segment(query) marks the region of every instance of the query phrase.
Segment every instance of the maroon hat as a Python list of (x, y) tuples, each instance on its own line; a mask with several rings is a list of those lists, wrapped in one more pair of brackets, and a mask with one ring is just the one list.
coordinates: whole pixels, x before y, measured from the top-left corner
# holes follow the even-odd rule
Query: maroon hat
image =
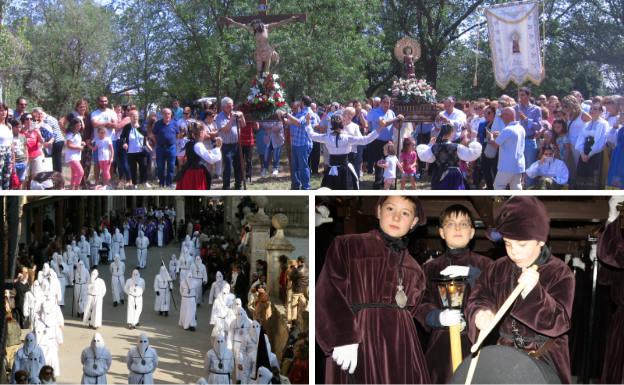
[(547, 211), (542, 201), (535, 197), (531, 196), (514, 196), (505, 202), (502, 207), (500, 212), (495, 221), (495, 228), (488, 231), (488, 236), (491, 240), (498, 241), (504, 238), (515, 240), (534, 240), (546, 242), (549, 234), (550, 224), (549, 226), (550, 219)]

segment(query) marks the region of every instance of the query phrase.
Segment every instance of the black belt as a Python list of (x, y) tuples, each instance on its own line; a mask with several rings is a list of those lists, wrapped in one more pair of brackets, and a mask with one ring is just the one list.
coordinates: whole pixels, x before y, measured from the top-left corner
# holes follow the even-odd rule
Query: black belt
[(215, 374), (224, 375), (228, 375), (229, 377), (230, 373), (226, 372), (218, 372), (211, 370), (208, 372)]
[(406, 308), (402, 308), (397, 305), (398, 304), (378, 303), (365, 303), (361, 304), (353, 304), (351, 305), (351, 309), (356, 313), (361, 310), (363, 309), (372, 308), (385, 308), (401, 310), (407, 310)]
[(330, 167), (331, 166), (344, 166), (348, 165), (348, 155), (350, 154), (343, 154), (341, 155), (330, 155), (329, 160)]
[(184, 298), (195, 298), (195, 296), (181, 296)]

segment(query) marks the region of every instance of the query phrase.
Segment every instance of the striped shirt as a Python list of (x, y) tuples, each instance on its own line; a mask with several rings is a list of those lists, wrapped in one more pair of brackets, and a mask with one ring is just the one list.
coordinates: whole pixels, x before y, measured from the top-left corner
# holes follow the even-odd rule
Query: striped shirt
[(52, 132), (54, 136), (54, 141), (57, 142), (61, 142), (66, 140), (64, 135), (63, 132), (60, 127), (57, 119), (47, 114), (43, 120), (43, 122), (46, 124), (52, 129)]
[(215, 123), (218, 130), (218, 135), (222, 140), (224, 144), (234, 144), (238, 143), (238, 120), (234, 119), (234, 124), (232, 124), (230, 132), (226, 132), (222, 129), (230, 122), (230, 118), (225, 115), (224, 112), (220, 112), (215, 119)]

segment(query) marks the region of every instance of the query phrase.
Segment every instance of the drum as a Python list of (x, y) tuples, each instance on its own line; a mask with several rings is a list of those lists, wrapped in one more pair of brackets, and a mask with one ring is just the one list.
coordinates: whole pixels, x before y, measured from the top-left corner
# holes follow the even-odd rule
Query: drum
[[(482, 348), (472, 382), (474, 384), (560, 384), (561, 382), (555, 369), (553, 368), (543, 360), (533, 358), (524, 352), (509, 346), (497, 345)], [(472, 358), (470, 354), (461, 364), (454, 374), (450, 382), (452, 384), (464, 384)]]

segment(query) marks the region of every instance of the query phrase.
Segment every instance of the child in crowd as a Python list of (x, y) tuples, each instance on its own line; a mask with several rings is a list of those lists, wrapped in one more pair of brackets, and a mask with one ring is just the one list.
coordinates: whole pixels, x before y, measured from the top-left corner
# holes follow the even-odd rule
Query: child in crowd
[[(15, 157), (14, 165), (16, 174), (19, 180), (20, 185), (18, 189), (27, 189), (26, 180), (28, 165), (28, 154), (26, 146), (26, 139), (25, 135), (21, 131), (21, 124), (16, 121), (12, 127), (13, 133), (13, 146)], [(31, 114), (25, 114), (29, 116)]]
[(572, 154), (572, 146), (569, 138), (568, 131), (567, 122), (561, 119), (558, 119), (553, 122), (552, 126), (552, 130), (554, 135), (554, 141), (556, 144), (556, 152), (555, 157), (559, 158), (565, 163), (569, 170), (574, 170), (574, 164)]
[(385, 159), (378, 162), (378, 166), (384, 169), (384, 189), (389, 190), (395, 182), (396, 178), (396, 171), (397, 167), (403, 173), (403, 169), (396, 155), (396, 150), (393, 142), (388, 142), (384, 147), (384, 151)]
[(403, 170), (401, 182), (401, 189), (405, 189), (406, 184), (408, 179), (409, 179), (411, 183), (412, 189), (416, 190), (416, 182), (415, 177), (417, 173), (418, 165), (418, 161), (417, 154), (415, 150), (415, 144), (414, 140), (410, 137), (404, 139), (404, 140), (400, 156), (401, 165)]
[(112, 161), (114, 158), (114, 150), (112, 141), (110, 136), (107, 135), (107, 129), (101, 126), (98, 130), (98, 136), (93, 140), (93, 144), (91, 147), (93, 151), (97, 151), (98, 162), (101, 172), (103, 185), (108, 185), (110, 181), (111, 177), (110, 169)]
[(75, 118), (71, 120), (66, 137), (65, 161), (69, 166), (71, 170), (71, 190), (78, 190), (84, 173), (81, 163), (81, 153), (86, 144), (82, 140), (80, 132), (83, 126), (83, 121), (79, 118)]

